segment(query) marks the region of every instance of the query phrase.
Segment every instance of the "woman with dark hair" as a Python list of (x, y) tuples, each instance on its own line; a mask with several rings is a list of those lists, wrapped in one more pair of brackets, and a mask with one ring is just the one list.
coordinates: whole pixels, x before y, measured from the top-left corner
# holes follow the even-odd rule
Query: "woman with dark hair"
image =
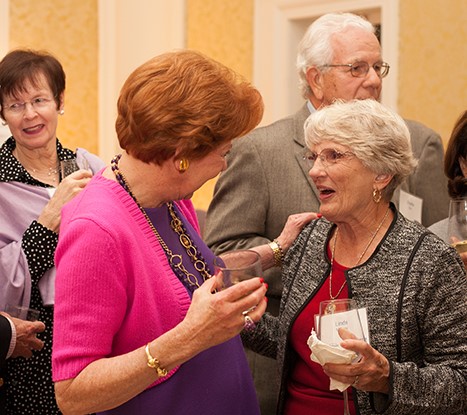
[[(448, 190), (449, 196), (453, 199), (462, 198), (467, 196), (467, 110), (460, 115), (455, 124), (445, 152), (444, 165), (444, 170), (445, 174), (448, 179)], [(448, 242), (448, 217), (430, 226), (429, 229), (444, 240)], [(459, 254), (466, 265), (467, 263), (467, 252)]]
[(6, 55), (0, 63), (0, 117), (10, 130), (11, 135), (0, 149), (0, 310), (4, 310), (7, 304), (29, 307), (40, 311), (40, 320), (46, 324), (46, 331), (37, 336), (44, 341), (44, 348), (27, 360), (21, 357), (7, 360), (3, 387), (6, 391), (6, 414), (58, 414), (51, 376), (51, 356), (55, 273), (54, 256), (57, 243), (63, 205), (77, 195), (89, 183), (92, 173), (82, 169), (64, 178), (60, 176), (59, 161), (67, 159), (85, 158), (93, 172), (103, 167), (103, 163), (95, 156), (82, 149), (73, 151), (62, 146), (56, 135), (59, 116), (64, 114), (65, 96), (65, 73), (59, 61), (47, 52), (28, 50), (14, 50)]

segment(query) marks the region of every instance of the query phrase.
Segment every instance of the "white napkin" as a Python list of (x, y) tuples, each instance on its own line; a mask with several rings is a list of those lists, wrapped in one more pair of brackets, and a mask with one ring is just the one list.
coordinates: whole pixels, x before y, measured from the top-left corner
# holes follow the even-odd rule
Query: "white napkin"
[[(327, 363), (350, 364), (357, 356), (354, 351), (346, 350), (339, 346), (335, 347), (327, 344), (319, 340), (314, 330), (313, 329), (307, 343), (310, 348), (312, 353), (310, 356), (311, 360), (322, 365), (322, 366)], [(343, 383), (330, 378), (330, 385), (329, 389), (331, 390), (338, 389), (341, 393), (351, 385)]]

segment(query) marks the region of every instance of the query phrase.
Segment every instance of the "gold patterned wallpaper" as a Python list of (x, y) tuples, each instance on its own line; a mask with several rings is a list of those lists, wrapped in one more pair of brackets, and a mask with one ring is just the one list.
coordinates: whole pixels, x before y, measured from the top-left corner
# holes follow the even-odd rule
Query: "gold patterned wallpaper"
[(424, 123), (440, 133), (446, 146), (456, 119), (467, 107), (467, 2), (463, 0), (400, 0), (400, 45), (399, 68), (399, 96), (398, 109), (400, 114), (407, 118), (411, 118)]
[[(405, 117), (419, 120), (439, 132), (446, 144), (456, 118), (467, 106), (467, 16), (467, 2), (463, 0), (399, 0), (400, 26), (399, 87), (399, 113)], [(60, 120), (58, 135), (64, 144), (72, 148), (80, 145), (98, 154), (98, 14), (98, 0), (10, 0), (10, 48), (22, 46), (46, 49), (55, 54), (62, 63), (67, 74), (66, 115)], [(248, 79), (252, 79), (253, 53), (253, 24), (254, 0), (186, 0), (186, 47), (199, 50), (231, 67)], [(214, 184), (214, 179), (195, 194), (194, 200), (196, 207), (207, 208), (211, 197)]]
[(10, 49), (22, 47), (47, 50), (56, 56), (64, 68), (67, 78), (65, 96), (65, 114), (59, 121), (57, 136), (65, 146), (70, 148), (83, 147), (94, 153), (98, 153), (98, 43), (98, 29), (97, 0), (49, 0), (45, 1), (27, 0), (10, 0)]
[(196, 49), (225, 64), (238, 72), (248, 79), (252, 78), (253, 38), (253, 0), (230, 0), (226, 1), (212, 0), (187, 0), (187, 48)]
[[(253, 0), (187, 0), (187, 48), (196, 49), (221, 62), (235, 70), (250, 81), (252, 77), (253, 45)], [(196, 207), (203, 209), (207, 209), (211, 200), (216, 179), (212, 179), (196, 192), (193, 197), (193, 201)]]

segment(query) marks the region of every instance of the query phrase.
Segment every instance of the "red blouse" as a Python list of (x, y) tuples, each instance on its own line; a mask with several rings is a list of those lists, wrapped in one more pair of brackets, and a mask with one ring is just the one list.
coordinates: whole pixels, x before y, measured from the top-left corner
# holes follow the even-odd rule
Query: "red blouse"
[[(321, 301), (329, 300), (329, 276), (320, 289), (302, 311), (293, 324), (290, 335), (291, 346), (297, 355), (297, 359), (291, 371), (287, 386), (287, 396), (284, 414), (289, 415), (308, 415), (315, 413), (322, 415), (341, 415), (343, 411), (343, 394), (337, 390), (329, 390), (330, 379), (324, 372), (321, 365), (310, 360), (311, 351), (306, 342), (315, 326), (313, 317), (319, 313), (319, 305)], [(333, 282), (332, 291), (335, 296), (346, 279), (344, 272), (347, 269), (334, 261), (332, 275)], [(350, 411), (352, 415), (356, 414), (352, 396), (352, 387), (348, 391)], [(348, 298), (348, 289), (346, 285), (337, 298)], [(328, 248), (328, 256), (330, 253)]]

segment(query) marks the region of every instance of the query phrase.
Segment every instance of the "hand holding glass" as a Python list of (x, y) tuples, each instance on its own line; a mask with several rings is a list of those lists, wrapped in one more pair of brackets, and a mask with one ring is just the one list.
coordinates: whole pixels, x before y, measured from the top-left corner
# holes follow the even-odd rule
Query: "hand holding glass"
[(62, 179), (76, 171), (82, 169), (89, 170), (89, 165), (86, 159), (82, 158), (81, 158), (78, 164), (77, 159), (71, 159), (63, 160), (60, 162), (61, 174)]
[(11, 316), (12, 317), (18, 318), (24, 320), (33, 321), (37, 321), (39, 317), (40, 312), (37, 310), (31, 308), (20, 306), (15, 305), (7, 304), (5, 310), (5, 312)]
[(445, 241), (455, 248), (459, 254), (467, 251), (467, 198), (461, 198), (457, 199), (452, 199), (450, 202), (448, 224), (448, 232), (447, 236), (449, 240)]
[[(347, 329), (358, 339), (365, 339), (362, 325), (356, 301), (352, 299), (339, 299), (335, 300), (330, 300), (321, 302), (319, 307), (318, 328), (318, 338), (323, 342), (336, 347), (343, 341), (339, 334), (339, 329)], [(345, 389), (343, 393), (344, 401), (344, 415), (350, 415), (348, 400), (348, 393)], [(354, 360), (358, 361), (359, 357), (356, 355)]]
[(214, 259), (214, 263), (215, 273), (221, 271), (223, 275), (223, 283), (225, 288), (229, 287), (232, 285), (245, 280), (256, 277), (262, 277), (263, 273), (262, 272), (261, 259), (259, 254), (252, 250), (238, 250), (234, 251), (228, 252), (219, 256)]

